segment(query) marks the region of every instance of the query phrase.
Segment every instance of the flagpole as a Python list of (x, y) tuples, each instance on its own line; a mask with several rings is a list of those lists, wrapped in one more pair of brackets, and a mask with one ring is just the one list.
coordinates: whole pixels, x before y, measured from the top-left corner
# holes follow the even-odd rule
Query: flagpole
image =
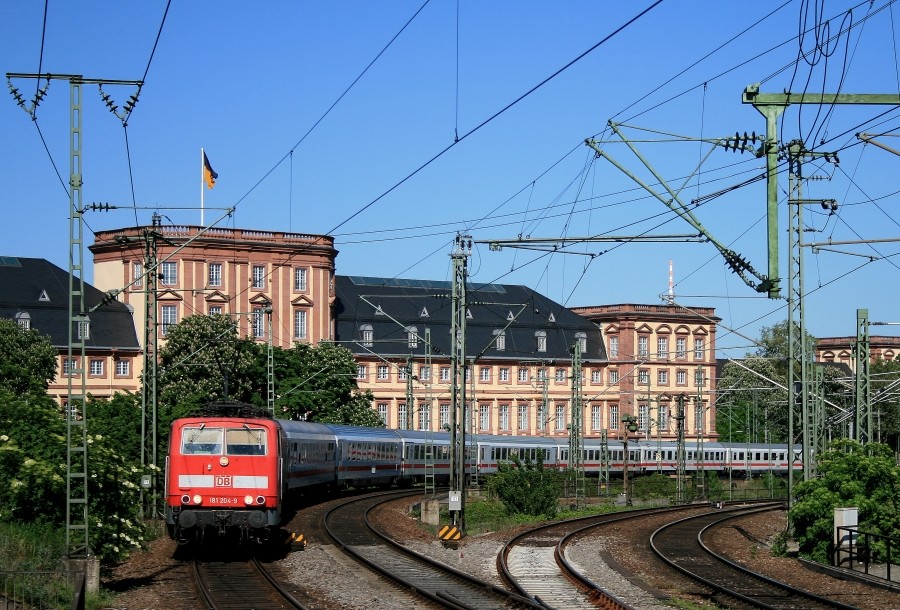
[(201, 215), (200, 222), (201, 228), (205, 227), (204, 218), (204, 154), (204, 150), (201, 146), (201, 181), (200, 185), (201, 191)]

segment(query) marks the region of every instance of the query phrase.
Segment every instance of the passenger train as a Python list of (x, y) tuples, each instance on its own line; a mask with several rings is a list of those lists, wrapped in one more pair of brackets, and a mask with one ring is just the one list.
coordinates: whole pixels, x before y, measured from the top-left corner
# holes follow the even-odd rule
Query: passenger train
[[(200, 539), (209, 532), (225, 533), (238, 532), (245, 539), (264, 539), (281, 524), (284, 501), (292, 495), (332, 487), (409, 485), (424, 481), (427, 471), (433, 473), (437, 484), (450, 481), (450, 435), (446, 433), (359, 427), (273, 419), (246, 405), (231, 406), (222, 413), (177, 419), (171, 425), (170, 446), (165, 465), (166, 522), (169, 535), (180, 542)], [(544, 467), (563, 470), (569, 466), (568, 438), (487, 435), (467, 436), (466, 447), (467, 475), (496, 473), (498, 463), (515, 458), (543, 461)], [(766, 473), (786, 474), (789, 466), (787, 445), (733, 444), (689, 441), (685, 443), (685, 471), (701, 469), (743, 476)], [(632, 440), (628, 444), (628, 472), (674, 474), (677, 467), (676, 444), (672, 441)], [(599, 439), (585, 438), (583, 460), (586, 474), (596, 476), (602, 471), (618, 478), (626, 465), (622, 440), (608, 440), (605, 459)], [(793, 469), (802, 470), (799, 448), (794, 448)]]

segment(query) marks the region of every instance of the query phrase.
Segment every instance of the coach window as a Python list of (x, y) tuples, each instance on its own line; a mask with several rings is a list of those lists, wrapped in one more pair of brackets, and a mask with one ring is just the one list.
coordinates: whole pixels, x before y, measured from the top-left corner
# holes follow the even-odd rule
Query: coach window
[(266, 455), (267, 431), (263, 428), (251, 428), (245, 425), (244, 428), (226, 430), (226, 453), (230, 455)]
[(222, 447), (222, 440), (223, 428), (208, 428), (202, 426), (198, 427), (190, 427), (182, 429), (182, 455), (217, 455), (221, 453)]

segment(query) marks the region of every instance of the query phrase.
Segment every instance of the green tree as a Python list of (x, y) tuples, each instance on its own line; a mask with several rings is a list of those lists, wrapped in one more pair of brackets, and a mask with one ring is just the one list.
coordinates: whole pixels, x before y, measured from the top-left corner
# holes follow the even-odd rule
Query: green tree
[(833, 551), (833, 510), (838, 507), (857, 507), (859, 511), (859, 527), (865, 531), (890, 536), (900, 536), (900, 469), (890, 448), (878, 443), (871, 443), (864, 446), (853, 440), (840, 440), (832, 443), (826, 453), (817, 457), (818, 478), (799, 483), (795, 489), (796, 500), (789, 513), (801, 553), (816, 561), (827, 563)]
[[(753, 354), (748, 354), (748, 356), (754, 356), (764, 358), (772, 358), (781, 361), (786, 361), (789, 354), (789, 330), (788, 321), (784, 320), (771, 326), (762, 328), (758, 347)], [(804, 340), (806, 348), (810, 354), (814, 353), (816, 339), (808, 333), (804, 333)]]
[(785, 375), (777, 360), (761, 357), (749, 357), (737, 363), (733, 362), (726, 363), (717, 385), (717, 430), (724, 440), (735, 442), (766, 442), (782, 442), (786, 441), (788, 428), (787, 391), (782, 386), (786, 386)]
[(533, 462), (526, 458), (523, 462), (517, 457), (513, 457), (510, 463), (502, 462), (498, 463), (498, 470), (488, 481), (487, 486), (489, 491), (501, 500), (508, 513), (553, 518), (557, 513), (563, 475), (553, 470), (545, 469), (540, 455), (538, 461)]
[(50, 381), (55, 378), (57, 366), (57, 352), (50, 342), (49, 338), (34, 330), (26, 330), (19, 326), (14, 320), (0, 319), (0, 386), (18, 394), (47, 391)]
[(257, 350), (252, 341), (240, 338), (235, 324), (231, 318), (223, 315), (196, 315), (187, 317), (167, 329), (165, 346), (159, 352), (160, 363), (158, 379), (159, 403), (161, 427), (164, 431), (173, 419), (187, 415), (208, 402), (227, 399), (251, 402), (252, 396), (254, 361), (257, 356)]
[[(322, 342), (315, 346), (305, 343), (297, 343), (291, 350), (274, 350), (275, 403), (277, 416), (296, 420), (303, 419), (316, 422), (381, 427), (385, 426), (372, 407), (373, 396), (370, 391), (360, 392), (357, 383), (357, 364), (351, 352), (342, 346), (329, 342)], [(265, 346), (260, 346), (261, 358), (265, 356)], [(258, 382), (265, 379), (264, 374), (257, 377)], [(262, 387), (257, 391), (262, 394)]]
[(111, 447), (115, 447), (119, 455), (130, 463), (141, 464), (142, 424), (141, 397), (128, 392), (115, 394), (109, 399), (98, 399), (90, 397), (87, 405), (89, 433), (102, 436)]
[(900, 450), (900, 361), (889, 361), (879, 360), (870, 366), (871, 392), (872, 400), (874, 436), (896, 450)]

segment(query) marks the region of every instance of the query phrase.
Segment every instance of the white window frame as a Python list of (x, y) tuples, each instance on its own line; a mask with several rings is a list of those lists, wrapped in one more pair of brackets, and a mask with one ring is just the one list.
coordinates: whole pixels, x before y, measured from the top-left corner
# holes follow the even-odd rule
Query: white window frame
[(252, 268), (251, 288), (256, 289), (264, 289), (265, 287), (266, 265), (258, 265), (254, 264)]
[(370, 324), (362, 324), (360, 327), (360, 341), (363, 346), (370, 347), (373, 345), (374, 339), (374, 327)]
[(638, 352), (637, 356), (640, 358), (645, 358), (649, 357), (649, 338), (645, 335), (640, 335), (638, 338)]
[(694, 361), (705, 361), (705, 350), (704, 339), (700, 338), (694, 338)]
[(602, 369), (591, 369), (591, 383), (602, 383)]
[(407, 414), (407, 407), (406, 403), (398, 403), (397, 410), (398, 416), (397, 425), (398, 429), (404, 430), (409, 429), (409, 426)]
[(177, 285), (178, 278), (177, 269), (177, 263), (172, 261), (162, 262), (159, 266), (160, 272), (160, 283), (165, 286), (172, 286)]
[(536, 343), (536, 352), (547, 352), (547, 335), (546, 331), (535, 331)]
[(222, 263), (212, 262), (208, 264), (208, 285), (212, 287), (218, 287), (222, 286)]
[(489, 405), (485, 404), (479, 404), (479, 430), (490, 430), (490, 409)]
[(367, 365), (363, 364), (359, 364), (357, 368), (357, 380), (365, 380), (367, 377)]
[(253, 308), (251, 316), (252, 320), (252, 336), (256, 339), (261, 339), (265, 337), (265, 330), (264, 309), (260, 307)]
[(439, 406), (439, 410), (440, 426), (441, 430), (446, 430), (449, 426), (449, 418), (450, 405), (447, 403), (441, 403)]
[(308, 269), (304, 267), (294, 268), (294, 291), (299, 292), (306, 292), (308, 289)]
[(222, 315), (222, 306), (218, 305), (211, 305), (209, 308), (209, 315)]
[(619, 336), (611, 336), (609, 340), (609, 358), (617, 358), (619, 353)]
[(506, 344), (505, 338), (506, 339), (505, 331), (494, 331), (496, 336), (495, 343), (495, 349), (499, 351), (503, 351), (506, 349), (505, 342)]
[(133, 280), (132, 287), (142, 287), (144, 282), (143, 275), (143, 262), (134, 262), (132, 267), (133, 271)]
[(510, 406), (507, 404), (501, 404), (499, 407), (499, 430), (504, 431), (510, 431)]
[(509, 367), (499, 367), (498, 378), (500, 382), (510, 382), (510, 371)]
[(177, 323), (177, 305), (162, 305), (160, 309), (160, 317), (161, 331), (163, 336), (167, 336), (169, 328)]
[(612, 404), (609, 408), (608, 430), (619, 430), (621, 423), (619, 417), (619, 408), (618, 404)]
[(409, 348), (418, 348), (418, 330), (416, 326), (411, 326), (406, 328), (407, 336), (407, 342)]
[(377, 366), (376, 377), (377, 380), (389, 380), (389, 366), (382, 364)]
[(517, 408), (517, 422), (518, 430), (523, 431), (528, 431), (528, 404), (519, 404)]
[(668, 377), (668, 369), (659, 369), (658, 374), (657, 385), (668, 385), (669, 382)]
[(431, 367), (428, 365), (420, 365), (419, 368), (419, 377), (418, 377), (420, 381), (429, 381), (431, 378)]
[(566, 427), (566, 418), (565, 420), (566, 412), (565, 405), (559, 403), (555, 405), (555, 431), (560, 432), (565, 431)]
[(89, 374), (92, 376), (103, 376), (104, 372), (104, 360), (96, 358), (91, 358), (89, 364)]
[(597, 404), (591, 404), (591, 429), (597, 431), (602, 429), (602, 409), (601, 405)]
[(491, 379), (491, 367), (485, 366), (480, 368), (480, 375), (479, 380), (483, 383), (490, 383)]
[(687, 348), (687, 341), (686, 337), (676, 337), (676, 358), (681, 359), (686, 358)]
[(294, 338), (297, 339), (304, 340), (308, 338), (308, 312), (304, 309), (296, 309), (294, 312)]
[(566, 382), (566, 368), (555, 368), (555, 382), (562, 383)]
[(130, 375), (130, 361), (125, 359), (117, 359), (115, 363), (116, 376), (122, 377)]
[(385, 426), (388, 426), (388, 403), (377, 403), (377, 410), (378, 414)]
[(439, 374), (441, 382), (450, 382), (450, 367), (445, 366), (441, 366)]
[(617, 369), (611, 369), (608, 374), (608, 385), (615, 385), (619, 383), (619, 373)]
[(660, 359), (668, 359), (668, 337), (657, 337), (657, 357)]
[(521, 383), (525, 383), (529, 381), (529, 369), (526, 367), (519, 367), (518, 372), (518, 381)]

